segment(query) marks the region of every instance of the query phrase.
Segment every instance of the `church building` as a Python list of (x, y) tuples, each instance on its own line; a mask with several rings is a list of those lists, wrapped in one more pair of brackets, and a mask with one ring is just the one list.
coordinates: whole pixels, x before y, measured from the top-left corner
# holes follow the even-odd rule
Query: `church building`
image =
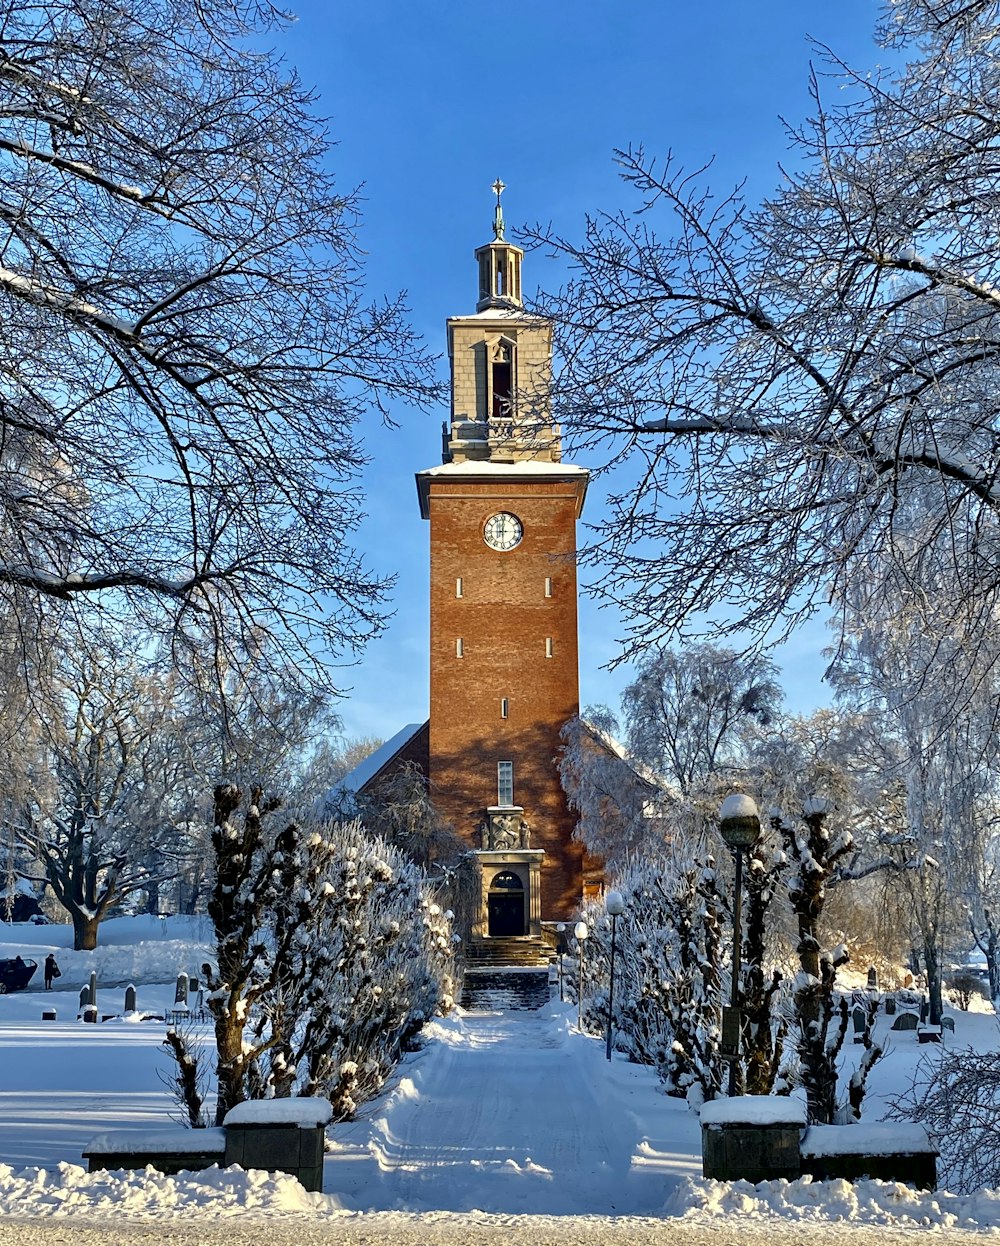
[(451, 375), (451, 419), (444, 429), (442, 462), (416, 474), (420, 514), (430, 525), (430, 719), (395, 736), (346, 780), (354, 790), (369, 790), (401, 760), (415, 761), (427, 777), (432, 801), (441, 815), (477, 851), (482, 869), (482, 905), (473, 940), (541, 935), (542, 923), (568, 921), (577, 913), (588, 882), (583, 847), (572, 838), (575, 819), (568, 808), (557, 769), (561, 727), (579, 711), (576, 551), (576, 525), (584, 505), (589, 472), (562, 461), (559, 428), (552, 420), (548, 398), (552, 364), (551, 323), (524, 310), (521, 293), (523, 251), (505, 239), (499, 180), (492, 240), (477, 249), (478, 299), (474, 313), (449, 318), (447, 330)]

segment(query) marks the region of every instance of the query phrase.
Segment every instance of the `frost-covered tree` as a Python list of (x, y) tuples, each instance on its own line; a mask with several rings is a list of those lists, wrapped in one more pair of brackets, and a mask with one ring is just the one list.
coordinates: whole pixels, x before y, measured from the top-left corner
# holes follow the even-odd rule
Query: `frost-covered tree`
[[(720, 1053), (723, 962), (717, 879), (713, 861), (661, 846), (628, 860), (614, 881), (626, 904), (623, 916), (618, 919), (616, 937), (616, 1045), (636, 1061), (654, 1066), (671, 1093), (686, 1097), (696, 1104), (714, 1097), (722, 1087), (724, 1065)], [(585, 954), (586, 1023), (599, 1032), (607, 1022), (611, 924), (601, 901), (592, 901), (583, 910), (590, 931)]]
[[(616, 1046), (637, 1062), (653, 1065), (669, 1090), (696, 1104), (717, 1096), (725, 1082), (726, 1065), (720, 1053), (722, 1004), (730, 999), (731, 929), (730, 901), (712, 856), (661, 842), (628, 859), (615, 876), (615, 886), (625, 900), (625, 912), (617, 922), (615, 1016)], [(772, 1091), (781, 1064), (784, 1024), (776, 1007), (780, 975), (764, 964), (771, 953), (763, 938), (781, 867), (761, 849), (753, 854), (748, 872), (748, 902), (742, 949), (743, 978), (739, 995), (745, 1023), (738, 1083), (752, 1094)], [(583, 912), (590, 929), (585, 958), (588, 1024), (597, 1031), (606, 1025), (610, 960), (610, 921), (600, 900), (588, 904)]]
[(317, 679), (327, 653), (352, 646), (379, 627), (383, 586), (362, 567), (349, 539), (359, 514), (357, 422), (362, 412), (432, 395), (431, 363), (408, 328), (401, 300), (366, 297), (357, 234), (358, 198), (336, 186), (328, 164), (330, 144), (309, 93), (270, 47), (288, 18), (268, 0), (155, 0), (139, 5), (109, 5), (98, 0), (1, 0), (0, 25), (0, 616), (14, 618), (10, 637), (31, 638), (37, 618), (61, 618), (86, 598), (183, 646), (191, 631), (226, 670), (236, 661), (296, 665)]
[(677, 651), (665, 650), (643, 658), (638, 665), (636, 677), (623, 693), (622, 706), (630, 753), (688, 797), (703, 788), (710, 777), (735, 768), (745, 760), (748, 738), (754, 731), (773, 725), (779, 715), (782, 696), (776, 666), (764, 656), (743, 656), (730, 649), (700, 643)]
[(832, 671), (839, 698), (865, 715), (867, 763), (882, 788), (896, 787), (896, 828), (888, 828), (884, 839), (895, 846), (896, 858), (914, 868), (899, 872), (895, 884), (906, 896), (912, 945), (926, 973), (933, 1022), (940, 1021), (945, 951), (968, 943), (970, 914), (974, 930), (983, 922), (991, 898), (981, 890), (989, 875), (990, 844), (996, 809), (996, 647), (987, 641), (971, 647), (959, 637), (940, 638), (927, 629), (928, 615), (940, 608), (946, 585), (929, 583), (919, 596), (900, 599), (886, 592), (878, 606), (856, 611), (852, 631), (843, 643)]
[(837, 818), (833, 800), (815, 795), (804, 803), (800, 816), (791, 818), (773, 810), (771, 824), (781, 838), (790, 864), (786, 878), (788, 898), (797, 929), (796, 953), (800, 968), (793, 985), (793, 1004), (799, 1066), (810, 1123), (827, 1123), (859, 1117), (868, 1071), (883, 1052), (870, 1040), (875, 1008), (869, 1010), (864, 1035), (865, 1050), (859, 1069), (849, 1082), (847, 1103), (838, 1103), (838, 1060), (848, 1028), (848, 1000), (836, 989), (836, 971), (850, 959), (845, 944), (825, 950), (821, 924), (829, 888), (838, 878), (840, 863), (851, 856), (853, 837), (843, 818)]
[(560, 733), (562, 744), (558, 760), (561, 783), (571, 809), (579, 816), (574, 833), (589, 852), (602, 859), (608, 869), (617, 869), (631, 855), (655, 851), (667, 832), (665, 816), (677, 798), (649, 768), (630, 756), (616, 740), (617, 722), (605, 707), (587, 707), (584, 714), (567, 721)]
[[(871, 558), (882, 559), (897, 586), (921, 585), (920, 558), (930, 545), (947, 557), (954, 590), (932, 621), (937, 635), (986, 636), (995, 625), (1000, 507), (1000, 408), (997, 361), (1000, 344), (1000, 199), (995, 151), (1000, 134), (1000, 13), (994, 0), (900, 0), (887, 6), (880, 34), (899, 70), (857, 74), (831, 56), (812, 80), (812, 117), (788, 135), (793, 152), (782, 183), (763, 204), (712, 192), (707, 177), (632, 148), (615, 154), (634, 196), (631, 210), (591, 215), (579, 242), (539, 228), (528, 233), (576, 268), (576, 277), (547, 307), (555, 319), (562, 366), (556, 401), (565, 431), (591, 462), (614, 462), (621, 486), (593, 547), (605, 570), (596, 588), (631, 613), (631, 651), (701, 628), (713, 635), (774, 636), (855, 591), (883, 592), (885, 576), (869, 576)], [(915, 508), (925, 517), (918, 532), (911, 527)]]

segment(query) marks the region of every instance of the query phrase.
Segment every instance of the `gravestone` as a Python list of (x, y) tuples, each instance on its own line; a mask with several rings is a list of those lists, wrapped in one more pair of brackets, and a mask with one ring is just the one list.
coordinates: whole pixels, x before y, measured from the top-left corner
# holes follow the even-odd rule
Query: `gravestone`
[(87, 1007), (90, 1003), (90, 987), (85, 985), (86, 986), (81, 987), (79, 997), (79, 1004), (81, 1011)]
[(890, 1016), (895, 1015), (897, 1006), (896, 1002), (896, 998), (894, 994), (889, 994), (884, 997), (884, 1001), (885, 1015)]
[(894, 1031), (916, 1031), (920, 1023), (917, 1014), (910, 1012), (902, 1012), (897, 1016), (892, 1025), (891, 1029)]
[(878, 991), (878, 972), (876, 967), (870, 967), (868, 971), (867, 980), (867, 986), (870, 991)]
[(47, 1008), (42, 1011), (41, 1019), (44, 1021), (57, 1021), (57, 1012), (55, 1008)]
[(943, 1016), (941, 1020), (941, 1026), (943, 1030), (946, 1029), (953, 1033), (955, 1032), (955, 1021), (953, 1017)]
[(853, 1022), (853, 1040), (855, 1044), (863, 1043), (868, 1019), (868, 1015), (866, 1010), (860, 1007), (856, 1007), (853, 1012), (852, 1016)]
[(95, 1005), (87, 1004), (83, 1010), (82, 1020), (86, 1023), (90, 1023), (97, 1024), (98, 1012)]
[(131, 984), (126, 988), (125, 995), (124, 1011), (127, 1013), (134, 1013), (137, 1009), (137, 996), (136, 987)]
[(92, 971), (90, 975), (88, 989), (88, 1003), (92, 1005), (96, 1005), (97, 999), (97, 976), (96, 971)]
[(188, 1004), (188, 999), (189, 981), (187, 973), (182, 971), (178, 974), (176, 983), (175, 994), (175, 1006), (181, 1006), (186, 1008)]

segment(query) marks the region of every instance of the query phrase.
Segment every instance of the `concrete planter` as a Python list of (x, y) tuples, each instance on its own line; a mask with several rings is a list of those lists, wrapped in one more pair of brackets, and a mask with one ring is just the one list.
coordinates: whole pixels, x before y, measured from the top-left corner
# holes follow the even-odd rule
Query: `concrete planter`
[(880, 1122), (869, 1125), (862, 1122), (855, 1125), (816, 1125), (805, 1130), (801, 1143), (802, 1173), (818, 1180), (844, 1179), (852, 1182), (866, 1178), (898, 1182), (927, 1190), (936, 1189), (936, 1160), (938, 1151), (923, 1128), (917, 1125)]
[(102, 1169), (142, 1169), (148, 1166), (168, 1175), (220, 1165), (287, 1173), (297, 1178), (308, 1191), (322, 1191), (325, 1125), (331, 1120), (332, 1110), (328, 1100), (317, 1098), (291, 1098), (278, 1100), (246, 1101), (228, 1112), (222, 1128), (192, 1130), (180, 1128), (157, 1131), (107, 1133), (92, 1139), (83, 1153), (90, 1172)]
[(800, 1136), (805, 1124), (805, 1110), (803, 1105), (787, 1098), (771, 1096), (741, 1096), (728, 1099), (720, 1099), (704, 1105), (701, 1111), (703, 1174), (706, 1178), (729, 1181), (742, 1179), (753, 1183), (780, 1178), (795, 1180), (801, 1175)]
[(282, 1172), (295, 1176), (308, 1191), (322, 1191), (325, 1126), (333, 1113), (326, 1099), (310, 1098), (246, 1101), (229, 1111), (224, 1121), (225, 1139), (225, 1166), (236, 1164), (243, 1168)]
[(139, 1132), (116, 1131), (97, 1136), (89, 1142), (82, 1156), (88, 1161), (88, 1171), (111, 1170), (141, 1170), (149, 1166), (167, 1175), (200, 1170), (224, 1163), (225, 1137), (222, 1129), (175, 1129)]

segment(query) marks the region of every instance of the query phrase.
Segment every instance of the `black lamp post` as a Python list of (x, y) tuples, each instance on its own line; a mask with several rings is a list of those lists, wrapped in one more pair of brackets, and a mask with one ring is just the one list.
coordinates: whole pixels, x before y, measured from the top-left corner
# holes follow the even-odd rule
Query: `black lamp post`
[(729, 1050), (730, 1065), (728, 1093), (731, 1098), (736, 1094), (742, 1023), (739, 1006), (739, 985), (741, 974), (741, 936), (742, 870), (744, 850), (753, 847), (760, 835), (760, 821), (756, 804), (752, 798), (744, 794), (733, 794), (726, 798), (720, 811), (720, 832), (725, 842), (735, 853), (735, 880), (733, 914), (733, 943), (731, 1001), (728, 1019), (724, 1017), (723, 1030), (724, 1043), (730, 1037)]
[(559, 996), (560, 1002), (564, 1002), (563, 971), (563, 958), (567, 950), (567, 946), (565, 938), (566, 924), (559, 922), (556, 927), (556, 931), (558, 936), (557, 947), (559, 987)]
[(623, 898), (618, 891), (607, 892), (605, 903), (606, 911), (611, 918), (612, 928), (610, 964), (610, 979), (608, 1005), (606, 1042), (606, 1057), (609, 1062), (612, 1057), (612, 1040), (613, 1006), (615, 975), (616, 928), (617, 918), (624, 912), (625, 906)]
[(578, 1028), (582, 1034), (582, 1020), (585, 952), (585, 942), (589, 935), (589, 930), (586, 922), (580, 921), (575, 924), (574, 933), (579, 949), (578, 1013)]

